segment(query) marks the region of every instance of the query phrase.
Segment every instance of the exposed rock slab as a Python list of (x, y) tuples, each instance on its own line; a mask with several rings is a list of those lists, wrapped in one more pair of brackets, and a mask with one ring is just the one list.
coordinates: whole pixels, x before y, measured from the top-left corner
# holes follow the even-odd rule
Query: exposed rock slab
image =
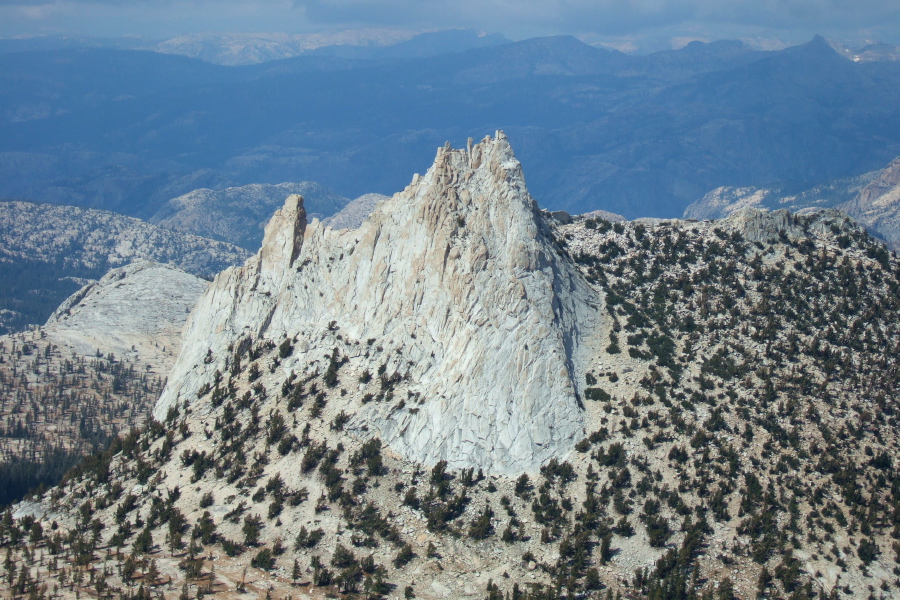
[(64, 302), (50, 318), (42, 330), (58, 344), (66, 346), (85, 356), (90, 356), (99, 350), (102, 354), (128, 355), (164, 373), (173, 364), (180, 342), (182, 329), (189, 313), (207, 287), (208, 282), (173, 267), (148, 261), (141, 261), (111, 271), (99, 281), (87, 285)]
[(598, 296), (567, 257), (556, 248), (551, 227), (526, 189), (521, 167), (502, 132), (497, 135), (461, 151), (443, 147), (425, 177), (416, 176), (406, 189), (378, 205), (368, 220), (355, 230), (334, 230), (314, 220), (308, 224), (301, 197), (291, 196), (268, 224), (261, 252), (243, 266), (222, 272), (198, 303), (187, 324), (181, 353), (154, 414), (160, 420), (175, 403), (191, 402), (214, 371), (227, 369), (232, 349), (248, 338), (278, 343), (287, 337), (301, 337), (296, 354), (282, 368), (294, 370), (332, 349), (318, 346), (322, 333), (338, 327), (346, 340), (374, 340), (388, 354), (402, 352), (406, 364), (397, 367), (408, 382), (407, 391), (422, 400), (415, 411), (364, 409), (355, 422), (377, 430), (384, 441), (405, 458), (427, 464), (446, 459), (452, 467), (478, 467), (505, 474), (531, 469), (551, 458), (565, 456), (584, 433), (578, 379), (603, 327)]
[(770, 211), (763, 208), (743, 208), (718, 222), (723, 226), (736, 230), (749, 242), (772, 243), (781, 238), (798, 240), (808, 238), (812, 235), (823, 236), (833, 235), (833, 231), (863, 233), (863, 227), (845, 213), (834, 209), (815, 210), (804, 214), (792, 213), (785, 209)]
[(706, 194), (702, 199), (689, 205), (684, 212), (684, 218), (702, 220), (723, 218), (743, 208), (758, 207), (774, 192), (766, 189), (750, 187), (727, 187), (723, 186), (715, 189)]
[(585, 213), (579, 216), (587, 219), (596, 218), (603, 219), (610, 222), (624, 222), (625, 218), (621, 215), (603, 210), (596, 210)]

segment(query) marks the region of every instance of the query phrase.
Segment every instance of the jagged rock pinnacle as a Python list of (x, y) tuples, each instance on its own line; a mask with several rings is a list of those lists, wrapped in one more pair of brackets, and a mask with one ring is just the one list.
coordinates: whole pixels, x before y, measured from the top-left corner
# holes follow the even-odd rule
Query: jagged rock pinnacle
[[(502, 131), (462, 150), (441, 147), (430, 170), (392, 198), (381, 203), (360, 229), (336, 231), (315, 221), (307, 225), (300, 196), (291, 196), (269, 224), (260, 254), (242, 267), (220, 273), (189, 319), (180, 357), (154, 413), (160, 420), (175, 403), (196, 402), (196, 393), (216, 369), (225, 372), (231, 349), (247, 338), (278, 343), (288, 337), (299, 339), (297, 352), (281, 366), (283, 373), (305, 371), (338, 345), (355, 369), (399, 374), (407, 402), (358, 403), (351, 425), (362, 435), (378, 434), (392, 449), (408, 459), (428, 464), (446, 459), (454, 467), (481, 467), (493, 472), (516, 472), (532, 469), (552, 457), (563, 457), (584, 433), (578, 374), (602, 325), (596, 296), (569, 260), (555, 246), (552, 232), (526, 189), (521, 167)], [(375, 340), (378, 353), (366, 341)]]
[(283, 208), (277, 210), (265, 228), (264, 237), (260, 254), (260, 271), (269, 271), (284, 267), (291, 267), (300, 252), (307, 223), (302, 196), (294, 194), (288, 197)]

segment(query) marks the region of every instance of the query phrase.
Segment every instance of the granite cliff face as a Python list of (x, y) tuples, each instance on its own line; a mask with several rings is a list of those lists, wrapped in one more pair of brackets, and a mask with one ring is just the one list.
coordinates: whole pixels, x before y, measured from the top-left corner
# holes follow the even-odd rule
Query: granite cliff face
[(267, 341), (298, 340), (293, 354), (279, 366), (283, 373), (308, 371), (325, 357), (341, 355), (357, 372), (370, 372), (400, 382), (393, 394), (405, 393), (405, 403), (365, 402), (349, 424), (362, 435), (375, 428), (384, 442), (405, 458), (427, 464), (447, 459), (451, 467), (478, 467), (504, 474), (532, 469), (549, 459), (566, 455), (584, 432), (579, 376), (605, 328), (599, 306), (601, 299), (557, 246), (550, 227), (526, 189), (521, 167), (502, 132), (464, 150), (442, 148), (424, 178), (417, 175), (406, 189), (380, 204), (358, 229), (337, 231), (314, 220), (308, 224), (301, 197), (292, 195), (267, 225), (262, 249), (242, 267), (222, 272), (198, 303), (187, 324), (181, 353), (154, 414), (160, 420), (176, 404), (196, 402), (199, 387), (232, 364), (235, 349)]

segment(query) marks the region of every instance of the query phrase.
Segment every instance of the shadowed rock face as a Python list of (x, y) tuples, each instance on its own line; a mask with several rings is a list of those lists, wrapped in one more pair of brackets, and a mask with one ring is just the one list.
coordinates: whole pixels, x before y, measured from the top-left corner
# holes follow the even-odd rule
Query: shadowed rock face
[[(216, 369), (226, 372), (231, 347), (237, 347), (242, 339), (281, 341), (287, 337), (298, 337), (297, 351), (281, 368), (298, 372), (328, 351), (322, 333), (339, 326), (344, 342), (375, 340), (389, 357), (401, 353), (405, 392), (420, 400), (415, 411), (398, 411), (382, 402), (362, 407), (352, 423), (361, 434), (366, 426), (403, 457), (428, 464), (447, 459), (452, 467), (479, 467), (494, 472), (510, 473), (532, 469), (551, 458), (564, 456), (584, 433), (578, 379), (604, 327), (597, 295), (555, 246), (551, 231), (526, 189), (520, 165), (501, 131), (466, 150), (441, 149), (425, 177), (415, 176), (408, 188), (380, 204), (359, 229), (338, 231), (306, 219), (300, 196), (292, 196), (270, 221), (260, 253), (243, 267), (224, 271), (204, 295), (189, 320), (180, 357), (154, 413), (160, 420), (174, 404), (191, 400)], [(372, 357), (372, 373), (381, 365)]]

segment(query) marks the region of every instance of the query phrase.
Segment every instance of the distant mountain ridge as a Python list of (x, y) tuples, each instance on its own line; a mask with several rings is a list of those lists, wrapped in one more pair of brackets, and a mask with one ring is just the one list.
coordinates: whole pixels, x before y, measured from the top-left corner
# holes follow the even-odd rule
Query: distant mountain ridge
[(94, 38), (79, 36), (37, 36), (29, 38), (0, 39), (0, 53), (86, 48), (113, 48), (127, 50), (146, 50), (164, 54), (184, 56), (223, 66), (245, 66), (283, 60), (303, 55), (339, 57), (349, 59), (414, 59), (467, 50), (473, 48), (511, 42), (501, 34), (488, 34), (468, 29), (452, 29), (425, 31), (395, 28), (363, 28), (354, 30), (298, 34), (271, 32), (249, 33), (227, 32), (208, 32), (182, 35), (160, 41), (150, 41), (138, 37), (114, 38)]
[(201, 33), (178, 36), (149, 46), (153, 51), (196, 58), (215, 64), (231, 66), (256, 64), (293, 57), (318, 48), (339, 45), (347, 45), (356, 47), (387, 46), (408, 40), (417, 34), (413, 31), (398, 29), (372, 29), (367, 29), (305, 34), (265, 33)]
[(183, 57), (122, 50), (86, 49), (1, 54), (0, 64), (0, 195), (106, 208), (148, 219), (169, 199), (201, 187), (220, 189), (254, 183), (313, 180), (350, 199), (369, 192), (389, 192), (404, 184), (407, 172), (425, 169), (420, 158), (448, 140), (457, 144), (503, 127), (530, 165), (529, 188), (543, 206), (576, 214), (601, 209), (628, 217), (681, 215), (688, 204), (715, 187), (757, 187), (773, 181), (808, 187), (874, 170), (900, 154), (900, 131), (882, 124), (900, 122), (900, 75), (895, 62), (855, 62), (840, 54), (823, 38), (780, 51), (762, 52), (734, 42), (694, 43), (680, 49), (638, 57), (592, 47), (573, 38), (551, 37), (480, 47), (422, 58), (353, 58), (305, 55), (256, 65), (225, 67)]
[(774, 209), (788, 209), (795, 212), (805, 212), (827, 208), (836, 208), (845, 212), (865, 226), (875, 235), (883, 239), (895, 251), (900, 251), (900, 157), (880, 170), (854, 177), (837, 180), (810, 189), (794, 190), (781, 186), (732, 188), (721, 187), (711, 191), (685, 209), (684, 217), (691, 219), (717, 219), (726, 217), (746, 207), (756, 207)]
[(309, 34), (196, 34), (177, 37), (146, 47), (158, 52), (182, 55), (221, 65), (234, 66), (258, 64), (301, 56), (330, 56), (351, 59), (413, 59), (463, 51), (477, 47), (503, 44), (511, 41), (499, 34), (484, 34), (473, 30), (453, 29), (424, 32), (399, 29), (372, 28), (329, 33)]

